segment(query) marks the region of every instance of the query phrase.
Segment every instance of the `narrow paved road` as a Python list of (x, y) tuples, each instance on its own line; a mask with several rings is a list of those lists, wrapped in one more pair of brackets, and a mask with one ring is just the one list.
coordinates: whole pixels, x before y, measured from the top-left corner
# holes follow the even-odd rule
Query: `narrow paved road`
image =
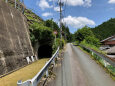
[(56, 78), (50, 86), (115, 86), (115, 81), (114, 81), (110, 78), (109, 74), (106, 73), (103, 68), (99, 66), (96, 62), (89, 57), (89, 55), (85, 54), (85, 53), (75, 46), (74, 46), (71, 44), (67, 44), (66, 49), (64, 54), (64, 58), (63, 58), (61, 67), (57, 70)]

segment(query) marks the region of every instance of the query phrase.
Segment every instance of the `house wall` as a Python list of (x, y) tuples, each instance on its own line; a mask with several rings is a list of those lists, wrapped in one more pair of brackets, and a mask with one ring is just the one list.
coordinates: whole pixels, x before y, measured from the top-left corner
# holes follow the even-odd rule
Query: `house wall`
[(103, 44), (107, 45), (115, 45), (115, 40), (111, 41), (108, 41)]

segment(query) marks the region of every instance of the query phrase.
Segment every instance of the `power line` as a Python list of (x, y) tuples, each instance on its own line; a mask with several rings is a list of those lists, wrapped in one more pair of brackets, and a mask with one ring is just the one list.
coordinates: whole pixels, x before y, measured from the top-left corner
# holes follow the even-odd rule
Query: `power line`
[[(56, 6), (59, 5), (59, 9), (60, 17), (59, 21), (60, 25), (60, 36), (62, 40), (62, 20), (65, 16), (67, 14), (65, 14), (67, 2), (67, 0), (65, 2), (65, 3), (61, 1), (63, 0), (57, 0), (58, 5), (57, 3)], [(53, 3), (53, 10), (54, 8), (54, 2)], [(53, 1), (54, 1), (54, 0), (53, 0)]]

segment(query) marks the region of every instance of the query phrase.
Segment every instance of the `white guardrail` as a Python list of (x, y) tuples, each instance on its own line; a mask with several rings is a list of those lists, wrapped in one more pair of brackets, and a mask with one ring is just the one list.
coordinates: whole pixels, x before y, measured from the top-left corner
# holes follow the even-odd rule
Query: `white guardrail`
[(40, 72), (37, 73), (33, 78), (23, 82), (20, 80), (17, 82), (17, 86), (37, 86), (41, 79), (45, 74), (45, 72), (47, 77), (48, 75), (48, 69), (51, 63), (53, 62), (54, 66), (55, 64), (55, 58), (58, 58), (59, 54), (59, 46), (56, 52), (55, 52), (51, 58), (40, 71)]

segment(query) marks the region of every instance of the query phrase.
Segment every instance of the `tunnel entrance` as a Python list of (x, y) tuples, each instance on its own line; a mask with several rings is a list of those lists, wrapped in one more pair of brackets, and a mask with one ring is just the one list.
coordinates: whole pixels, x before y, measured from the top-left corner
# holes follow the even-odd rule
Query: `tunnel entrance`
[(50, 58), (52, 55), (52, 46), (47, 45), (43, 45), (39, 47), (38, 52), (38, 57), (41, 58)]

